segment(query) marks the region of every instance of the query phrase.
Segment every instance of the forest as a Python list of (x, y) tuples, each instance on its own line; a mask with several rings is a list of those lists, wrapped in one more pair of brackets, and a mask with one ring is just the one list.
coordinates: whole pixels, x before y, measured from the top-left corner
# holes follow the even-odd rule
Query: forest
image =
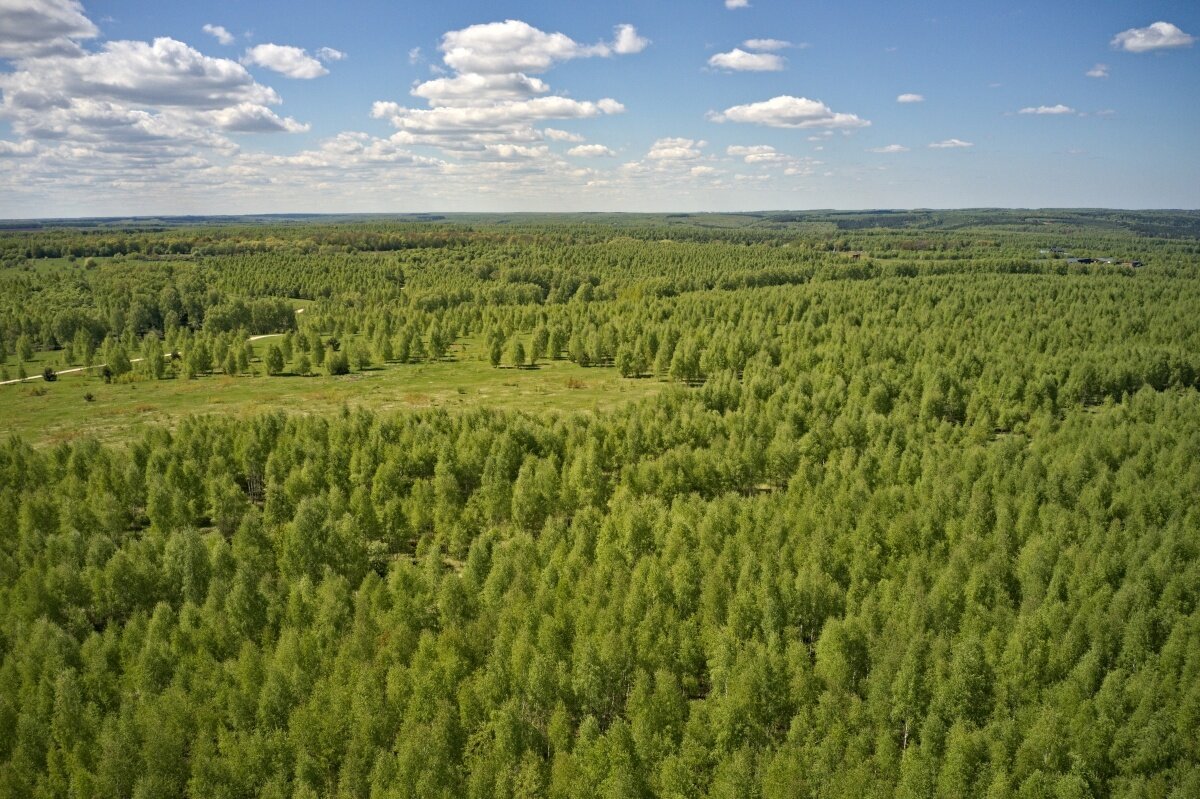
[(223, 218), (4, 223), (0, 239), (0, 796), (84, 798), (717, 797), (1160, 798), (1200, 797), (1200, 212), (1028, 211)]

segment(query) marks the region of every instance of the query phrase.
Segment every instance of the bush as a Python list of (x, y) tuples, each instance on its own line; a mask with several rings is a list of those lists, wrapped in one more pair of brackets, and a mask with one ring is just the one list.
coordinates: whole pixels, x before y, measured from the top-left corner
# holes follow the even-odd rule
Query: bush
[(326, 360), (326, 365), (330, 375), (344, 375), (349, 373), (350, 369), (350, 363), (348, 355), (344, 352), (339, 351), (327, 353)]
[(43, 371), (42, 376), (46, 382), (55, 382), (57, 379), (57, 374), (53, 368), (49, 366), (46, 366)]

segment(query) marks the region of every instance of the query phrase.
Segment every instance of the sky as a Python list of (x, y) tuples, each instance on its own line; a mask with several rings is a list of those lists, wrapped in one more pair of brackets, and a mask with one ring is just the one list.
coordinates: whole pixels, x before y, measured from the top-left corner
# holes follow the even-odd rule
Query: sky
[(391, 0), (174, 2), (158, 0), (0, 0), (0, 218), (312, 212), (718, 211), (832, 208), (1069, 207), (1200, 208), (1200, 4), (1192, 0), (1045, 0), (1017, 3), (869, 0), (681, 0), (571, 3), (516, 0), (445, 0), (432, 4)]

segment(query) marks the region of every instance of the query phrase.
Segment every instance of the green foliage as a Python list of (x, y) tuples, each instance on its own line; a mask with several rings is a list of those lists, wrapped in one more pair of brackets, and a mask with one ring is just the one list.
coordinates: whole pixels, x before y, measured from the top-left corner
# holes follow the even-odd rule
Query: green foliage
[(265, 359), (266, 370), (269, 375), (278, 375), (283, 372), (285, 365), (285, 359), (282, 349), (277, 345), (273, 344), (268, 347)]
[(335, 350), (330, 346), (326, 351), (324, 362), (327, 369), (330, 375), (344, 375), (349, 373), (350, 369), (350, 356), (345, 350)]
[[(1062, 223), (1006, 214), (815, 215), (694, 218), (472, 226), (368, 223), (290, 226), (5, 234), (1, 249), (95, 257), (96, 267), (61, 280), (6, 267), (0, 279), (67, 298), (62, 320), (34, 300), (0, 310), (0, 342), (69, 343), (78, 360), (93, 350), (124, 393), (147, 390), (135, 381), (189, 375), (207, 397), (221, 384), (299, 385), (305, 413), (222, 414), (217, 402), (168, 425), (144, 425), (110, 446), (81, 436), (38, 449), (11, 435), (0, 446), (0, 796), (410, 796), (1017, 797), (1192, 796), (1200, 784), (1200, 464), (1196, 247), (1186, 214), (1064, 214)], [(623, 390), (654, 384), (656, 392), (588, 413), (512, 411), (494, 404), (394, 412), (385, 391), (327, 414), (307, 406), (319, 381), (211, 377), (250, 372), (255, 307), (281, 337), (263, 345), (266, 371), (375, 369), (324, 386), (365, 383), (380, 370), (493, 375), (497, 385), (568, 366), (577, 375), (607, 374)], [(1143, 270), (1062, 269), (1035, 249), (1059, 245), (1146, 258)], [(122, 270), (106, 258), (130, 251), (180, 256)], [(300, 315), (250, 297), (310, 297)], [(1155, 240), (1129, 234), (1128, 225), (1164, 234)]]

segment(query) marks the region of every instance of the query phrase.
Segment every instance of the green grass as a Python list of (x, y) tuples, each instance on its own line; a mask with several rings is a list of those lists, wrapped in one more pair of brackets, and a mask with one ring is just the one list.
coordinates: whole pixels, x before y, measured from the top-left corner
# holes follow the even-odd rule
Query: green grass
[[(476, 343), (471, 341), (454, 345), (449, 360), (434, 363), (381, 365), (340, 377), (287, 375), (268, 378), (261, 362), (254, 363), (258, 376), (227, 376), (219, 374), (192, 379), (145, 380), (105, 384), (95, 373), (67, 373), (51, 384), (40, 380), (0, 386), (0, 431), (17, 434), (40, 447), (91, 435), (110, 442), (127, 441), (151, 425), (174, 426), (185, 415), (211, 413), (243, 418), (269, 410), (315, 414), (337, 412), (343, 405), (385, 411), (437, 407), (457, 409), (480, 407), (517, 409), (534, 412), (602, 410), (658, 392), (665, 384), (657, 379), (624, 379), (612, 368), (582, 368), (568, 361), (543, 361), (534, 369), (493, 368), (483, 359)], [(269, 339), (254, 342), (258, 357), (264, 356)]]

